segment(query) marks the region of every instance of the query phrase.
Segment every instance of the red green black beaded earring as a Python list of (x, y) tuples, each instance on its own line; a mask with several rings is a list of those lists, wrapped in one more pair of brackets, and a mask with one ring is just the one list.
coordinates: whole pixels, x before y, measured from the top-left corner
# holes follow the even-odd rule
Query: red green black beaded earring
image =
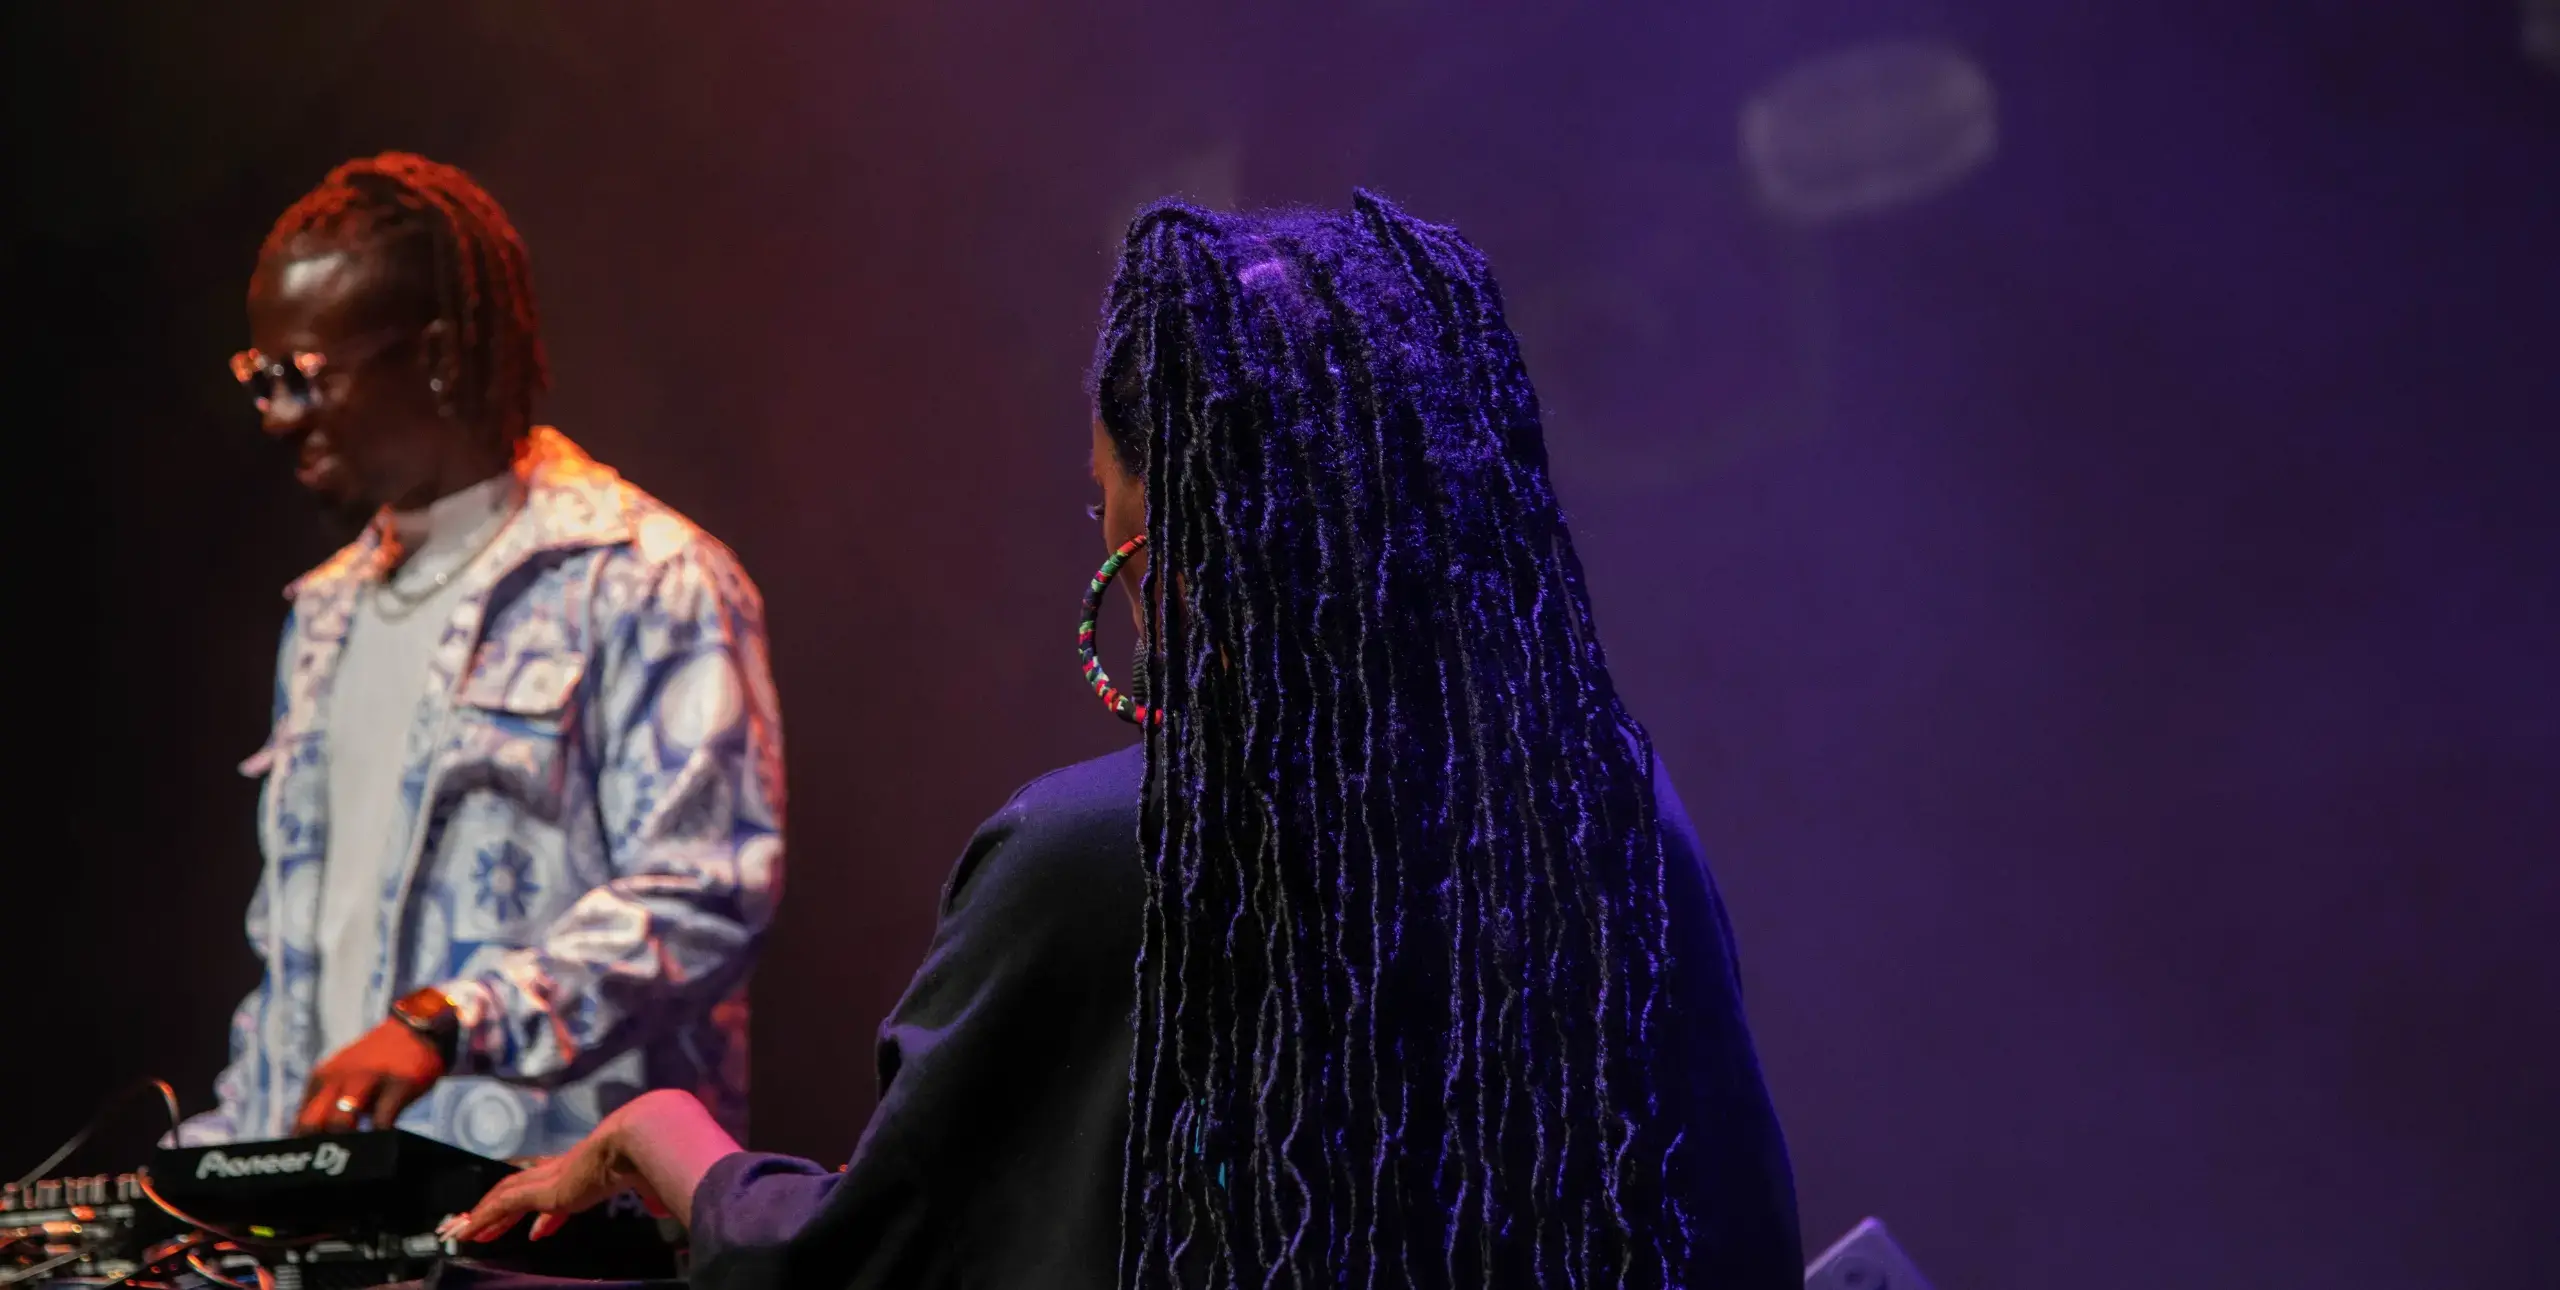
[(1098, 697), (1120, 718), (1142, 727), (1160, 723), (1163, 715), (1161, 708), (1151, 708), (1118, 690), (1100, 665), (1095, 648), (1096, 625), (1104, 592), (1126, 560), (1146, 544), (1146, 535), (1140, 532), (1123, 544), (1108, 557), (1093, 577), (1085, 597), (1077, 640), (1083, 675)]

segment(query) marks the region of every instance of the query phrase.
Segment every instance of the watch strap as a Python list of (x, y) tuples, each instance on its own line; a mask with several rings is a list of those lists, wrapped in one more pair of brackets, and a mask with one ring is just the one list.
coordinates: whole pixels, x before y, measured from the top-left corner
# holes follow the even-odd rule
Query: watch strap
[(440, 990), (432, 986), (419, 989), (394, 1001), (389, 1009), (391, 1015), (433, 1045), (445, 1067), (450, 1071), (458, 1054), (460, 1031), (460, 1013), (453, 1001)]

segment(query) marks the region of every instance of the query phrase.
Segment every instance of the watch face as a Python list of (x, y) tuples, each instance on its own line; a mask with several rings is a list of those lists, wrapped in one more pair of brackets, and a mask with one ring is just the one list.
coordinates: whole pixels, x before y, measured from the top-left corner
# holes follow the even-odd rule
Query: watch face
[(429, 988), (420, 990), (402, 998), (393, 1004), (393, 1011), (413, 1024), (429, 1027), (440, 1027), (451, 1024), (455, 1010), (451, 1001), (439, 991)]
[(459, 1012), (455, 1004), (439, 990), (430, 987), (410, 993), (391, 1004), (391, 1015), (432, 1045), (448, 1073), (456, 1062), (461, 1028)]

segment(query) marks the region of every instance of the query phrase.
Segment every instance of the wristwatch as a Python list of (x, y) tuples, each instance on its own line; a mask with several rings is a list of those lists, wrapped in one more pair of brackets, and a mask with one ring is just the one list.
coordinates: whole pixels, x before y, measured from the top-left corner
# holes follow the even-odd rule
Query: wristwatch
[(390, 1004), (390, 1014), (429, 1042), (436, 1050), (444, 1066), (450, 1071), (457, 1055), (461, 1019), (457, 1005), (439, 989), (430, 986), (420, 988)]

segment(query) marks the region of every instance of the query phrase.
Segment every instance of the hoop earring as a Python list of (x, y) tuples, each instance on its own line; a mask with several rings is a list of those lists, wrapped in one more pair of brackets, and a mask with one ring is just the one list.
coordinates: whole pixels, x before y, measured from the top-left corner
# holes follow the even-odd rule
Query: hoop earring
[(1104, 592), (1128, 558), (1146, 544), (1146, 535), (1140, 532), (1113, 552), (1094, 575), (1084, 599), (1082, 620), (1078, 630), (1078, 651), (1084, 678), (1107, 707), (1123, 720), (1142, 727), (1162, 724), (1163, 708), (1146, 706), (1114, 687), (1100, 664), (1095, 647), (1095, 631)]

